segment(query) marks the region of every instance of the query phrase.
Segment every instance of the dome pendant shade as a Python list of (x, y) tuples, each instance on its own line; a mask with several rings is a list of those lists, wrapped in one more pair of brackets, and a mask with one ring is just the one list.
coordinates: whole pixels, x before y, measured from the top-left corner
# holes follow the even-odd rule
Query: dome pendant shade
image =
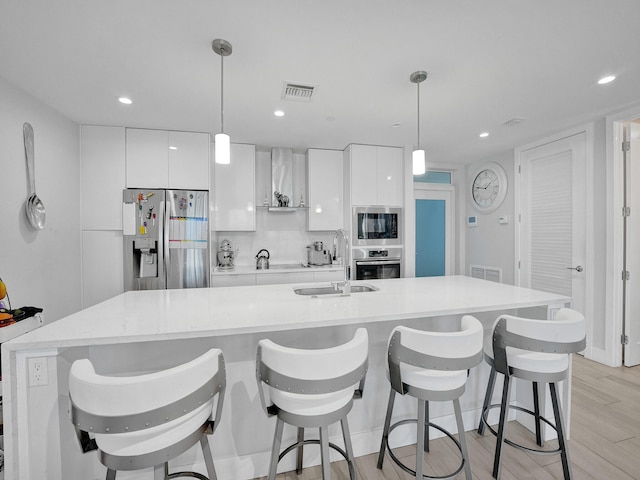
[(229, 135), (223, 133), (219, 133), (215, 135), (215, 151), (214, 155), (215, 159), (215, 163), (220, 164), (230, 164), (230, 139)]
[(215, 135), (215, 163), (222, 164), (230, 164), (230, 136), (224, 133), (224, 57), (232, 54), (232, 47), (230, 43), (222, 39), (215, 39), (212, 43), (212, 48), (216, 54), (220, 55), (221, 59), (221, 103), (221, 132)]

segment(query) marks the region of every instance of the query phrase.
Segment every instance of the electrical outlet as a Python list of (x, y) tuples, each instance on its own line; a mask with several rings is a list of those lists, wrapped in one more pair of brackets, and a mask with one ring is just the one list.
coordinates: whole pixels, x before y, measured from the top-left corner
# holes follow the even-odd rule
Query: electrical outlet
[(29, 383), (30, 386), (42, 386), (48, 384), (48, 368), (47, 357), (35, 357), (28, 359)]

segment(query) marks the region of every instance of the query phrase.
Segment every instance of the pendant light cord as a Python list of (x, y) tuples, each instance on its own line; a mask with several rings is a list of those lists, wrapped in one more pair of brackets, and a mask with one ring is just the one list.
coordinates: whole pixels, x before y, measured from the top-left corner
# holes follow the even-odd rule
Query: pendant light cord
[(417, 150), (420, 150), (420, 82), (417, 82), (417, 135)]
[(221, 133), (224, 133), (224, 94), (223, 96), (224, 88), (224, 55), (220, 54), (221, 60), (221, 110), (220, 108), (221, 114)]

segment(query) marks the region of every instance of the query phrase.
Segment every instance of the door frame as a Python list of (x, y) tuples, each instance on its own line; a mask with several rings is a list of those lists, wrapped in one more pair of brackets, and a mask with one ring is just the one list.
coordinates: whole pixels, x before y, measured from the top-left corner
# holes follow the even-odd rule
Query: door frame
[[(514, 210), (518, 215), (521, 209), (522, 179), (519, 173), (522, 155), (524, 151), (543, 146), (579, 134), (585, 133), (585, 172), (586, 188), (593, 191), (594, 179), (593, 167), (594, 163), (594, 127), (592, 123), (576, 127), (519, 147), (514, 150)], [(595, 276), (594, 231), (594, 195), (586, 194), (585, 237), (586, 244), (585, 257), (585, 308), (585, 316), (587, 343), (584, 353), (586, 357), (598, 360), (598, 352), (594, 351), (592, 339), (593, 327)], [(518, 216), (518, 220), (515, 232), (514, 282), (517, 287), (521, 285), (519, 262), (521, 257), (522, 241), (522, 225)]]
[(623, 139), (623, 124), (634, 119), (640, 118), (640, 104), (606, 117), (606, 230), (607, 234), (606, 251), (607, 278), (606, 283), (605, 317), (610, 320), (605, 323), (605, 349), (602, 353), (602, 363), (612, 366), (622, 366), (622, 348), (621, 337), (623, 333), (623, 307), (622, 300), (623, 284), (621, 277), (624, 263), (623, 258), (623, 224), (622, 209), (625, 203), (621, 195), (615, 195), (623, 190), (624, 175), (623, 164), (624, 158), (621, 146)]
[[(445, 200), (445, 205), (445, 275), (452, 275), (455, 271), (455, 247), (456, 243), (455, 230), (455, 186), (448, 184), (432, 184), (428, 183), (414, 182), (414, 202), (425, 198), (417, 198), (416, 191), (425, 192), (432, 194), (433, 200)], [(414, 244), (414, 256), (413, 263), (415, 272), (415, 252), (418, 246)], [(415, 225), (415, 209), (414, 211), (413, 221)]]

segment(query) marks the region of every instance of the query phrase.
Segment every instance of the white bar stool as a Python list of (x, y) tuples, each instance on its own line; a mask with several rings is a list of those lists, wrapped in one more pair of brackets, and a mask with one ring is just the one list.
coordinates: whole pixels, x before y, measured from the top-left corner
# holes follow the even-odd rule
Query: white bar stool
[[(497, 438), (493, 472), (493, 477), (498, 479), (501, 471), (501, 455), (503, 443), (532, 453), (545, 455), (560, 454), (565, 480), (572, 480), (572, 471), (565, 436), (565, 425), (557, 394), (556, 383), (567, 379), (570, 362), (569, 354), (583, 350), (586, 344), (585, 331), (585, 323), (583, 315), (573, 309), (563, 308), (558, 311), (554, 320), (536, 320), (506, 315), (499, 316), (494, 325), (491, 343), (485, 343), (484, 358), (492, 367), (484, 401), (478, 433), (483, 434), (485, 425)], [(542, 448), (541, 421), (557, 431), (558, 448), (550, 450), (535, 449), (524, 446), (506, 438), (506, 428), (509, 408), (515, 409), (534, 416), (536, 428), (536, 444)], [(534, 411), (510, 403), (511, 377), (532, 381), (533, 386), (534, 402)], [(553, 408), (555, 424), (540, 415), (538, 386), (543, 385), (542, 394), (545, 390), (548, 383)], [(502, 398), (501, 404), (490, 405), (497, 372), (504, 375)], [(488, 410), (499, 406), (501, 410), (497, 433), (487, 422)]]
[[(482, 359), (483, 327), (477, 319), (466, 314), (461, 320), (461, 330), (453, 332), (437, 332), (423, 331), (401, 326), (394, 329), (391, 334), (388, 347), (388, 371), (391, 388), (377, 466), (381, 470), (386, 449), (389, 453), (390, 457), (399, 467), (419, 480), (423, 478), (451, 478), (464, 469), (466, 480), (472, 480), (470, 464), (460, 406), (459, 398), (464, 392), (469, 369), (479, 364)], [(455, 443), (461, 454), (462, 459), (459, 467), (451, 474), (434, 477), (423, 475), (422, 470), (423, 452), (428, 452), (429, 427), (436, 428), (446, 435)], [(398, 426), (417, 421), (416, 468), (412, 470), (395, 456), (389, 445), (389, 434)], [(453, 402), (459, 440), (455, 439), (451, 433), (438, 425), (429, 422), (429, 401), (449, 401)], [(396, 392), (402, 395), (407, 394), (418, 399), (418, 408), (417, 419), (402, 420), (391, 425), (391, 420)]]
[[(268, 476), (269, 480), (275, 479), (278, 462), (293, 449), (297, 449), (297, 469), (300, 474), (302, 467), (302, 450), (304, 444), (320, 444), (323, 478), (328, 480), (330, 476), (329, 447), (335, 449), (348, 461), (351, 479), (356, 479), (356, 470), (348, 425), (347, 416), (352, 407), (353, 399), (361, 397), (368, 364), (368, 336), (366, 328), (358, 328), (352, 340), (342, 345), (324, 349), (301, 349), (285, 347), (266, 339), (260, 340), (257, 350), (256, 375), (262, 405), (268, 416), (277, 416), (276, 426)], [(280, 452), (284, 423), (296, 426), (298, 430), (298, 441)], [(345, 450), (328, 441), (328, 425), (341, 421)], [(304, 440), (304, 427), (319, 428), (319, 440)]]
[(217, 479), (207, 437), (214, 432), (220, 421), (226, 383), (225, 366), (222, 352), (218, 349), (212, 349), (192, 361), (169, 369), (147, 374), (131, 376), (108, 376), (97, 374), (89, 359), (76, 360), (72, 365), (69, 377), (69, 392), (71, 408), (71, 416), (83, 453), (97, 449), (101, 463), (107, 467), (106, 480), (114, 480), (118, 470), (136, 470), (153, 467), (155, 480), (187, 476), (208, 480), (204, 475), (194, 472), (168, 473), (168, 462), (200, 441), (208, 474), (211, 480)]

